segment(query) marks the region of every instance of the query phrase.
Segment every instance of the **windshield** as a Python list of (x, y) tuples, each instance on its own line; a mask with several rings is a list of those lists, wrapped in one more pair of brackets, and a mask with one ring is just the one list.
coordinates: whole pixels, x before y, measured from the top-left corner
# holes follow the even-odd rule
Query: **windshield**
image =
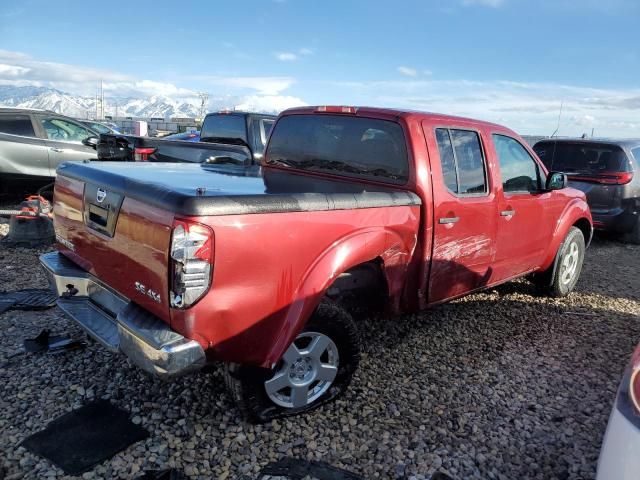
[(267, 163), (309, 170), (320, 171), (352, 177), (360, 177), (399, 184), (407, 183), (409, 170), (405, 140), (402, 128), (399, 124), (390, 121), (340, 115), (292, 115), (281, 118), (272, 134), (267, 155)]
[(533, 148), (546, 167), (551, 171), (558, 171), (568, 173), (588, 174), (590, 175), (602, 173), (629, 171), (629, 164), (627, 156), (621, 148), (615, 145), (589, 142), (566, 142), (544, 141), (536, 144)]
[(214, 114), (206, 117), (202, 126), (201, 133), (201, 141), (208, 141), (213, 142), (228, 139), (240, 139), (242, 144), (247, 141), (246, 134), (246, 123), (244, 115), (228, 114)]

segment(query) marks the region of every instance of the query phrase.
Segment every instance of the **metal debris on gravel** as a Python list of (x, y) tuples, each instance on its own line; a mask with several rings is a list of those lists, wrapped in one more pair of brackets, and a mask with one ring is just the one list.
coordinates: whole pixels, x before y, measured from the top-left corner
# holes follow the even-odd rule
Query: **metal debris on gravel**
[[(526, 281), (513, 282), (421, 314), (361, 320), (364, 351), (361, 365), (346, 396), (309, 414), (260, 425), (248, 425), (239, 416), (224, 389), (222, 374), (217, 370), (167, 383), (151, 378), (94, 342), (85, 349), (55, 356), (27, 355), (0, 371), (0, 470), (5, 469), (7, 478), (65, 478), (61, 470), (18, 446), (23, 439), (44, 427), (51, 420), (93, 399), (106, 398), (130, 413), (133, 421), (152, 433), (147, 440), (137, 443), (83, 475), (82, 479), (133, 478), (148, 470), (176, 467), (193, 479), (254, 479), (267, 463), (286, 457), (322, 461), (368, 478), (424, 479), (439, 470), (459, 479), (593, 479), (601, 442), (621, 374), (640, 335), (640, 247), (597, 239), (587, 253), (584, 270), (576, 292), (563, 300), (538, 297)], [(35, 336), (44, 328), (80, 336), (80, 330), (56, 308), (44, 312), (10, 311), (0, 315), (0, 360), (20, 347), (23, 339)], [(0, 283), (2, 289), (43, 288), (48, 284), (36, 258), (43, 249), (0, 249)]]

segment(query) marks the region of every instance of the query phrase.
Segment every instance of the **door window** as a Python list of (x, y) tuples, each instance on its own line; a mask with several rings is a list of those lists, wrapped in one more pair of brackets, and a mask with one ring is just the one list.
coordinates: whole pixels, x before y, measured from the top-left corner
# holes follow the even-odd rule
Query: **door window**
[(499, 162), (501, 173), (504, 193), (532, 193), (542, 190), (542, 183), (541, 174), (539, 166), (523, 146), (516, 139), (502, 135), (494, 134), (493, 138)]
[(30, 117), (27, 115), (0, 115), (0, 133), (3, 133), (31, 137), (35, 137), (34, 129)]
[(79, 143), (83, 140), (92, 135), (90, 131), (80, 125), (58, 118), (45, 118), (41, 120), (43, 128), (48, 139), (57, 141), (61, 141)]
[(450, 191), (459, 195), (471, 195), (486, 194), (488, 190), (484, 160), (481, 144), (477, 132), (468, 130), (437, 128), (436, 133), (436, 138), (440, 155), (442, 170), (445, 184)]

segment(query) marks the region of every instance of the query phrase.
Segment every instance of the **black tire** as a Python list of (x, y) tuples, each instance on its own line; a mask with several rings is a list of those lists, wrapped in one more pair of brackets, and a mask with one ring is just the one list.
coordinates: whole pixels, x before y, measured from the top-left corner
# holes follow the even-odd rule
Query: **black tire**
[[(557, 259), (551, 267), (547, 271), (534, 274), (531, 279), (541, 293), (555, 297), (562, 297), (566, 296), (573, 291), (580, 275), (584, 259), (585, 251), (585, 240), (582, 231), (576, 227), (572, 227), (562, 243), (557, 253)], [(575, 256), (577, 254), (575, 266), (572, 274), (568, 276), (567, 267), (565, 261), (569, 255)]]
[(234, 364), (227, 364), (225, 370), (225, 381), (232, 397), (244, 417), (253, 423), (263, 423), (273, 419), (307, 412), (335, 399), (346, 390), (359, 363), (360, 357), (360, 343), (355, 323), (347, 311), (331, 301), (323, 300), (308, 321), (300, 335), (306, 332), (316, 332), (329, 337), (337, 348), (339, 360), (335, 377), (328, 388), (321, 396), (305, 406), (297, 408), (286, 408), (275, 403), (266, 392), (265, 382), (273, 377), (280, 367), (280, 362), (273, 371)]
[(632, 231), (623, 236), (623, 240), (626, 242), (638, 245), (640, 245), (640, 218), (638, 218)]

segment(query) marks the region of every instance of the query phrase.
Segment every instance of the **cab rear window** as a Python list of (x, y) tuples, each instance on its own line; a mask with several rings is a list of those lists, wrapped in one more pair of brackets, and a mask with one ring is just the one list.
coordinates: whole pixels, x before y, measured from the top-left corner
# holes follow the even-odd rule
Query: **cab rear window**
[(397, 184), (407, 183), (409, 172), (409, 165), (403, 128), (397, 123), (385, 120), (339, 115), (292, 115), (281, 118), (276, 124), (270, 140), (266, 160), (268, 164), (329, 173), (351, 177), (357, 177)]
[(617, 173), (630, 171), (631, 167), (626, 154), (621, 147), (610, 144), (591, 142), (566, 142), (544, 141), (536, 144), (533, 148), (548, 170), (569, 173), (596, 175), (600, 173)]

